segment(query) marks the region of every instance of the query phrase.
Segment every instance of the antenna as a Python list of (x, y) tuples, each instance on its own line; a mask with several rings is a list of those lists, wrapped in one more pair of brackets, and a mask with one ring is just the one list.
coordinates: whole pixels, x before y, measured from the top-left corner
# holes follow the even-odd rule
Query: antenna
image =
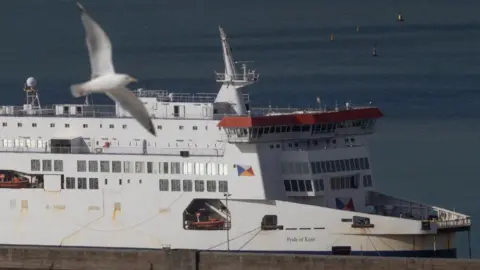
[(32, 113), (35, 113), (36, 110), (40, 115), (41, 113), (41, 107), (38, 92), (37, 88), (36, 90), (37, 80), (33, 77), (29, 77), (26, 81), (24, 86), (24, 90), (26, 94), (26, 102), (27, 108), (23, 107)]

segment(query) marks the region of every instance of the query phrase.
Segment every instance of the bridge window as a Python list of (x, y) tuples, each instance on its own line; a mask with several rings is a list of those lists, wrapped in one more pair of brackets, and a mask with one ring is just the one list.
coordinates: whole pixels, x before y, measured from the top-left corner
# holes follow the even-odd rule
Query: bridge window
[(285, 191), (289, 192), (292, 191), (292, 186), (291, 188), (290, 180), (284, 180), (284, 183)]
[(171, 191), (175, 191), (177, 192), (181, 191), (180, 180), (176, 179), (172, 179), (171, 182)]
[(168, 179), (160, 179), (159, 182), (159, 187), (160, 191), (169, 191), (169, 183)]
[(325, 190), (324, 189), (324, 187), (323, 180), (321, 179), (316, 179), (318, 180), (313, 180), (314, 186), (314, 188), (316, 192), (321, 191)]
[(186, 192), (191, 192), (192, 190), (192, 180), (183, 180), (183, 191)]
[(79, 178), (77, 179), (78, 183), (78, 189), (87, 189), (87, 178)]
[(346, 189), (357, 189), (359, 186), (359, 176), (357, 175), (351, 175), (353, 176), (348, 176), (332, 177), (330, 180), (331, 189), (333, 190)]
[(75, 178), (73, 177), (66, 177), (66, 189), (75, 189)]
[(219, 192), (228, 192), (228, 181), (219, 181)]

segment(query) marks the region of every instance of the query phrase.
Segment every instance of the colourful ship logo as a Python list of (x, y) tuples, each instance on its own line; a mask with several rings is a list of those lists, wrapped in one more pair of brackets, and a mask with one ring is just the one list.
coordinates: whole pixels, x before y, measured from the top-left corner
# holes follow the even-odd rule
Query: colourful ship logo
[(336, 198), (336, 208), (342, 210), (355, 211), (354, 203), (352, 198)]
[(237, 169), (238, 176), (255, 176), (252, 166), (248, 166), (235, 164), (235, 166)]

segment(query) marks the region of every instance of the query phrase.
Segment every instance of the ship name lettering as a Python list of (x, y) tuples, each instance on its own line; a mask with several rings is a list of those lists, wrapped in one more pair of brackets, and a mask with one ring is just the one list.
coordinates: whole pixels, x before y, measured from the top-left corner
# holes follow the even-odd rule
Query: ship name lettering
[(312, 242), (315, 242), (316, 240), (316, 238), (314, 237), (304, 236), (302, 237), (287, 237), (287, 242), (292, 243)]

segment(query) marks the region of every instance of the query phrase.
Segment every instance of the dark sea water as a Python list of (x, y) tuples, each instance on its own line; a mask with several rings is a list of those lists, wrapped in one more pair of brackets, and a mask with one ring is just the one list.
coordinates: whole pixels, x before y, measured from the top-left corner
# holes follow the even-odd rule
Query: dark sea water
[[(215, 92), (220, 87), (214, 81), (213, 70), (223, 70), (217, 26), (222, 25), (231, 39), (234, 55), (237, 60), (255, 60), (255, 66), (261, 74), (259, 83), (247, 88), (255, 104), (306, 107), (315, 104), (316, 95), (330, 105), (350, 100), (355, 104), (372, 102), (383, 110), (385, 117), (379, 123), (377, 132), (370, 140), (375, 185), (381, 190), (390, 194), (457, 210), (473, 216), (472, 247), (473, 257), (480, 257), (479, 203), (480, 177), (480, 69), (480, 15), (480, 0), (445, 0), (403, 1), (383, 0), (361, 1), (349, 0), (327, 1), (312, 0), (294, 1), (280, 0), (274, 1), (164, 0), (84, 0), (83, 4), (108, 33), (113, 43), (116, 69), (133, 75), (141, 80), (137, 87), (193, 92)], [(68, 87), (71, 83), (83, 81), (89, 77), (89, 67), (84, 40), (84, 33), (74, 1), (60, 0), (17, 0), (2, 2), (0, 13), (0, 85), (1, 103), (23, 104), (23, 81), (30, 75), (38, 78), (42, 104), (73, 101)], [(467, 256), (467, 238), (465, 233), (458, 238), (459, 256)], [(406, 22), (396, 24), (395, 19), (400, 10)], [(375, 43), (379, 57), (371, 57), (371, 50)], [(333, 32), (336, 38), (333, 43), (328, 40)], [(95, 103), (107, 101), (95, 96)], [(355, 32), (358, 24), (361, 32)]]

